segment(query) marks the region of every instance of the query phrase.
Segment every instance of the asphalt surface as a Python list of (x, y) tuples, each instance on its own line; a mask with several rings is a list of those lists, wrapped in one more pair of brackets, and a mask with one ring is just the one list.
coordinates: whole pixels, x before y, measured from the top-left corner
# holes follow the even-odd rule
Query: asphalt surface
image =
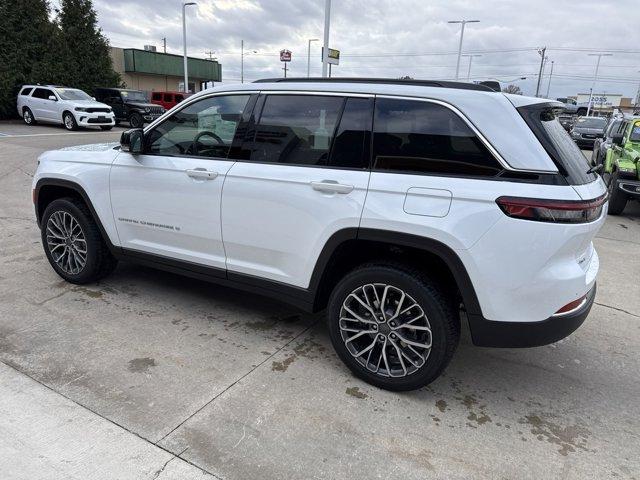
[(640, 478), (640, 354), (640, 203), (628, 208), (623, 216), (609, 218), (595, 242), (601, 259), (598, 295), (589, 319), (573, 336), (550, 346), (530, 349), (483, 349), (472, 346), (467, 331), (446, 373), (429, 387), (408, 394), (381, 391), (354, 378), (333, 353), (321, 316), (311, 316), (265, 298), (132, 265), (120, 264), (115, 273), (97, 285), (76, 286), (63, 282), (50, 268), (43, 253), (31, 203), (31, 182), (38, 155), (44, 150), (77, 144), (117, 141), (120, 131), (66, 134), (62, 128), (0, 123), (0, 174), (0, 479), (116, 478), (120, 479), (217, 478), (225, 479), (396, 478), (470, 478), (531, 479)]

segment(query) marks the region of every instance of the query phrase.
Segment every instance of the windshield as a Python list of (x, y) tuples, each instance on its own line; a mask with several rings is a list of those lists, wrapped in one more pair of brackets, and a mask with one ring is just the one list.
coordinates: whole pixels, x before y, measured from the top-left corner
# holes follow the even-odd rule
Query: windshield
[(640, 121), (638, 122), (637, 122), (633, 125), (629, 139), (629, 141), (634, 142), (640, 142)]
[(579, 185), (589, 183), (597, 178), (596, 174), (587, 172), (590, 168), (586, 158), (556, 118), (554, 113), (553, 104), (534, 104), (518, 108), (519, 112), (566, 179), (570, 185)]
[(604, 128), (606, 124), (606, 119), (602, 118), (594, 117), (590, 117), (586, 118), (579, 118), (577, 121), (575, 126), (579, 128)]
[(63, 100), (94, 100), (90, 96), (83, 91), (78, 89), (57, 88), (55, 89), (59, 96)]
[(124, 91), (124, 90), (120, 92), (122, 97), (123, 101), (128, 102), (126, 101), (139, 102), (144, 102), (146, 103), (148, 101), (145, 94), (143, 92), (139, 91)]

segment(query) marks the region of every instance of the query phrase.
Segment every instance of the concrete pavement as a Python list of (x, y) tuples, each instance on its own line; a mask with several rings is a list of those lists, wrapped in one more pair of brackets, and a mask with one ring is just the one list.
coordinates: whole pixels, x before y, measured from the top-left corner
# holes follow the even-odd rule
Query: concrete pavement
[(610, 217), (595, 242), (602, 262), (596, 303), (586, 323), (572, 336), (552, 346), (521, 350), (480, 349), (472, 346), (466, 332), (445, 376), (423, 390), (401, 394), (381, 391), (355, 379), (335, 356), (320, 317), (308, 315), (268, 299), (124, 263), (100, 284), (79, 287), (62, 282), (48, 265), (41, 246), (30, 197), (30, 185), (37, 155), (46, 149), (75, 144), (117, 141), (120, 131), (105, 133), (0, 138), (0, 451), (0, 478), (151, 478), (168, 462), (157, 478), (207, 478), (207, 474), (224, 479), (265, 478), (519, 478), (640, 478), (640, 387), (636, 377), (640, 367), (640, 209), (637, 203), (621, 217)]

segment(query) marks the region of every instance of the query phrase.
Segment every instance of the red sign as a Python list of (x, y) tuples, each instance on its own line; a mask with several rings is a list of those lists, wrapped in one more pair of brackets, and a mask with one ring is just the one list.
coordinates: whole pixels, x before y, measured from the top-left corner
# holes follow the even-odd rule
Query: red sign
[(285, 62), (290, 62), (291, 60), (291, 55), (292, 55), (291, 51), (287, 50), (281, 50), (280, 53), (280, 61)]

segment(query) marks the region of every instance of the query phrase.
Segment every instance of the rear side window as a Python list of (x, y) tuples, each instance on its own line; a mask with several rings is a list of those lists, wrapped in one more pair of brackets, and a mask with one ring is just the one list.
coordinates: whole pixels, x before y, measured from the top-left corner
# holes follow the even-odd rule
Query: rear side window
[(578, 185), (594, 182), (597, 177), (595, 173), (586, 173), (590, 168), (586, 158), (568, 134), (556, 119), (555, 112), (553, 105), (544, 103), (524, 106), (517, 109), (534, 134), (545, 149), (569, 184)]
[(447, 107), (433, 103), (420, 101), (378, 98), (375, 108), (373, 154), (374, 158), (374, 169), (379, 170), (413, 173), (473, 176), (494, 176), (502, 171), (501, 166), (467, 124), (455, 113)]
[(20, 93), (21, 96), (26, 96), (30, 94), (33, 89), (32, 87), (26, 87), (22, 89)]
[(164, 102), (169, 102), (170, 104), (173, 100), (172, 95), (170, 94), (164, 94)]
[(152, 100), (156, 101), (160, 101), (162, 98), (162, 94), (158, 93), (153, 93), (152, 96)]
[(365, 169), (369, 167), (370, 138), (373, 115), (373, 100), (369, 98), (348, 98), (346, 102), (334, 140), (328, 165), (332, 167)]
[(340, 113), (345, 99), (341, 97), (310, 95), (268, 95), (265, 100), (261, 115), (257, 125), (254, 143), (251, 155), (251, 161), (270, 163), (280, 163), (294, 165), (327, 165), (332, 141)]

